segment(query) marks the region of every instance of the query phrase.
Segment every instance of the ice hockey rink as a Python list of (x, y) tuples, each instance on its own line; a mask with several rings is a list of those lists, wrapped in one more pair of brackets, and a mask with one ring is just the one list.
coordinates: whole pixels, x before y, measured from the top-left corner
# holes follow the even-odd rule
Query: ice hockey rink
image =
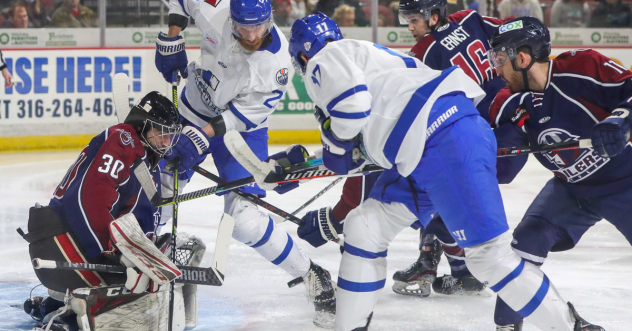
[[(231, 244), (225, 284), (221, 287), (198, 286), (199, 318), (198, 330), (320, 330), (312, 324), (313, 308), (307, 301), (303, 285), (289, 289), (286, 284), (291, 277), (256, 253), (253, 249), (233, 240)], [(17, 227), (26, 228), (28, 209), (36, 202), (47, 204), (55, 188), (79, 151), (0, 153), (0, 317), (0, 330), (30, 330), (35, 324), (28, 315), (10, 305), (22, 304), (38, 281), (29, 263), (28, 244), (15, 232)], [(543, 268), (564, 298), (572, 302), (584, 318), (611, 331), (632, 331), (632, 250), (629, 244), (613, 226), (604, 221), (589, 230), (572, 251), (551, 254)], [(494, 331), (493, 314), (495, 295), (488, 297), (464, 297), (433, 294), (427, 298), (405, 297), (392, 292), (392, 274), (413, 262), (418, 256), (418, 232), (407, 228), (389, 246), (387, 282), (375, 309), (371, 330), (401, 330)], [(223, 207), (222, 198), (212, 196), (179, 204), (179, 231), (191, 233), (202, 238), (208, 247), (202, 266), (210, 265), (216, 232)], [(510, 227), (515, 228), (524, 212), (551, 174), (532, 158), (513, 183), (501, 187)], [(316, 249), (296, 237), (296, 225), (286, 222), (283, 226), (312, 260), (330, 271), (335, 281), (341, 256), (337, 245), (330, 243)], [(329, 183), (331, 179), (314, 180), (283, 196), (271, 192), (266, 201), (292, 212)], [(343, 184), (339, 184), (305, 210), (334, 205), (340, 197)], [(212, 182), (197, 175), (187, 187), (186, 191), (212, 186)], [(450, 271), (444, 257), (439, 267), (439, 276)], [(216, 173), (210, 157), (202, 166)], [(45, 295), (44, 289), (38, 286), (32, 295)], [(527, 323), (524, 330), (537, 330), (534, 326)], [(283, 146), (270, 146), (271, 154)], [(315, 150), (317, 146), (309, 146), (308, 150)]]

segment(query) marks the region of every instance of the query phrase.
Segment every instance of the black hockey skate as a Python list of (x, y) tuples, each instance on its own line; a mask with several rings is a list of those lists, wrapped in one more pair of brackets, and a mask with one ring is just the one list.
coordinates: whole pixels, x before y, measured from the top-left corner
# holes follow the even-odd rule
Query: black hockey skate
[(497, 325), (496, 327), (496, 331), (522, 331), (523, 321), (521, 321), (519, 322), (514, 324), (501, 326), (502, 325)]
[(316, 326), (329, 329), (333, 328), (336, 309), (335, 286), (331, 279), (330, 273), (315, 263), (311, 262), (310, 268), (308, 272), (303, 278), (307, 291), (308, 299), (314, 303), (316, 314), (313, 320), (313, 322)]
[(437, 273), (437, 266), (440, 260), (441, 255), (443, 251), (439, 245), (435, 244), (434, 249), (422, 251), (417, 261), (406, 269), (398, 271), (393, 274), (393, 279), (395, 282), (392, 287), (393, 291), (398, 294), (422, 297), (428, 297), (431, 292), (431, 284), (435, 281)]
[(568, 304), (571, 314), (575, 321), (574, 330), (575, 331), (605, 331), (605, 329), (599, 326), (591, 324), (579, 316), (573, 305), (569, 302), (568, 303)]
[(444, 275), (444, 276), (436, 278), (432, 285), (433, 290), (437, 293), (447, 295), (456, 295), (477, 296), (490, 297), (491, 295), (484, 289), (487, 287), (471, 275), (458, 278), (453, 277), (450, 275)]

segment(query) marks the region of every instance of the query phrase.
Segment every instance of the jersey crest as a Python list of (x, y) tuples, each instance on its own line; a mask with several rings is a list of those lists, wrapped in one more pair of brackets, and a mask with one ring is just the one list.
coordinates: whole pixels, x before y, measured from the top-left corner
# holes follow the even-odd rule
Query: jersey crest
[(283, 68), (278, 71), (276, 75), (276, 80), (278, 84), (283, 85), (287, 85), (288, 81), (288, 74), (289, 72), (287, 68)]

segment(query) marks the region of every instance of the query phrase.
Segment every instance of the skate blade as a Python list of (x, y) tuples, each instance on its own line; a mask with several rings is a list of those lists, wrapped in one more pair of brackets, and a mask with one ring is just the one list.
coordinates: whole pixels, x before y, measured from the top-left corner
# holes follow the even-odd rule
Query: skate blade
[(428, 297), (431, 293), (431, 283), (426, 282), (422, 281), (419, 281), (408, 283), (397, 281), (392, 286), (393, 291), (398, 294), (411, 296), (422, 297)]
[(314, 325), (321, 328), (328, 329), (334, 329), (335, 314), (333, 314), (325, 312), (316, 312), (316, 314), (313, 320)]
[(488, 290), (484, 289), (480, 291), (457, 291), (453, 293), (449, 294), (436, 292), (438, 293), (438, 294), (450, 296), (461, 296), (478, 297), (487, 298), (492, 296), (492, 295)]

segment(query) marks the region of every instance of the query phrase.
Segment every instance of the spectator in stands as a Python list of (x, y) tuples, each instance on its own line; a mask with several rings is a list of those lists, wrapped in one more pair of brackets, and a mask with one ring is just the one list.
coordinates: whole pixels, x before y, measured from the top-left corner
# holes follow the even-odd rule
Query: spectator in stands
[(300, 19), (307, 15), (307, 13), (311, 13), (314, 7), (310, 5), (309, 1), (305, 0), (291, 0), (291, 13), (290, 17), (295, 21), (295, 20)]
[(277, 0), (273, 2), (273, 13), (274, 21), (277, 26), (284, 27), (291, 27), (296, 19), (292, 17), (292, 7), (291, 0)]
[(18, 0), (16, 4), (22, 5), (26, 8), (28, 15), (29, 22), (33, 27), (38, 28), (44, 27), (50, 25), (49, 8), (48, 2), (52, 4), (52, 1), (38, 0)]
[(595, 8), (590, 19), (590, 27), (627, 27), (632, 24), (631, 15), (631, 8), (627, 4), (623, 4), (621, 0), (602, 0)]
[(31, 28), (34, 26), (30, 22), (26, 7), (24, 5), (17, 3), (10, 8), (9, 15), (9, 19), (4, 23), (3, 28)]
[(340, 5), (345, 4), (355, 9), (355, 26), (359, 26), (361, 27), (370, 25), (360, 4), (359, 0), (319, 0), (314, 11), (318, 11), (322, 12), (328, 16), (333, 17), (334, 12)]
[(538, 1), (539, 0), (502, 0), (498, 7), (501, 20), (511, 16), (520, 17), (525, 16), (529, 16), (537, 18), (541, 21), (543, 21), (543, 12)]
[(5, 81), (5, 88), (9, 88), (12, 84), (12, 76), (8, 69), (7, 65), (4, 60), (2, 54), (1, 50), (0, 53), (0, 70)]
[(53, 13), (52, 22), (55, 27), (77, 28), (98, 27), (97, 16), (93, 11), (87, 7), (79, 4), (80, 0), (64, 0), (63, 5)]
[(331, 18), (341, 27), (351, 27), (355, 26), (355, 8), (345, 4), (343, 4), (336, 8)]
[(552, 6), (550, 18), (550, 27), (587, 27), (590, 19), (590, 9), (588, 4), (583, 0), (556, 0)]

